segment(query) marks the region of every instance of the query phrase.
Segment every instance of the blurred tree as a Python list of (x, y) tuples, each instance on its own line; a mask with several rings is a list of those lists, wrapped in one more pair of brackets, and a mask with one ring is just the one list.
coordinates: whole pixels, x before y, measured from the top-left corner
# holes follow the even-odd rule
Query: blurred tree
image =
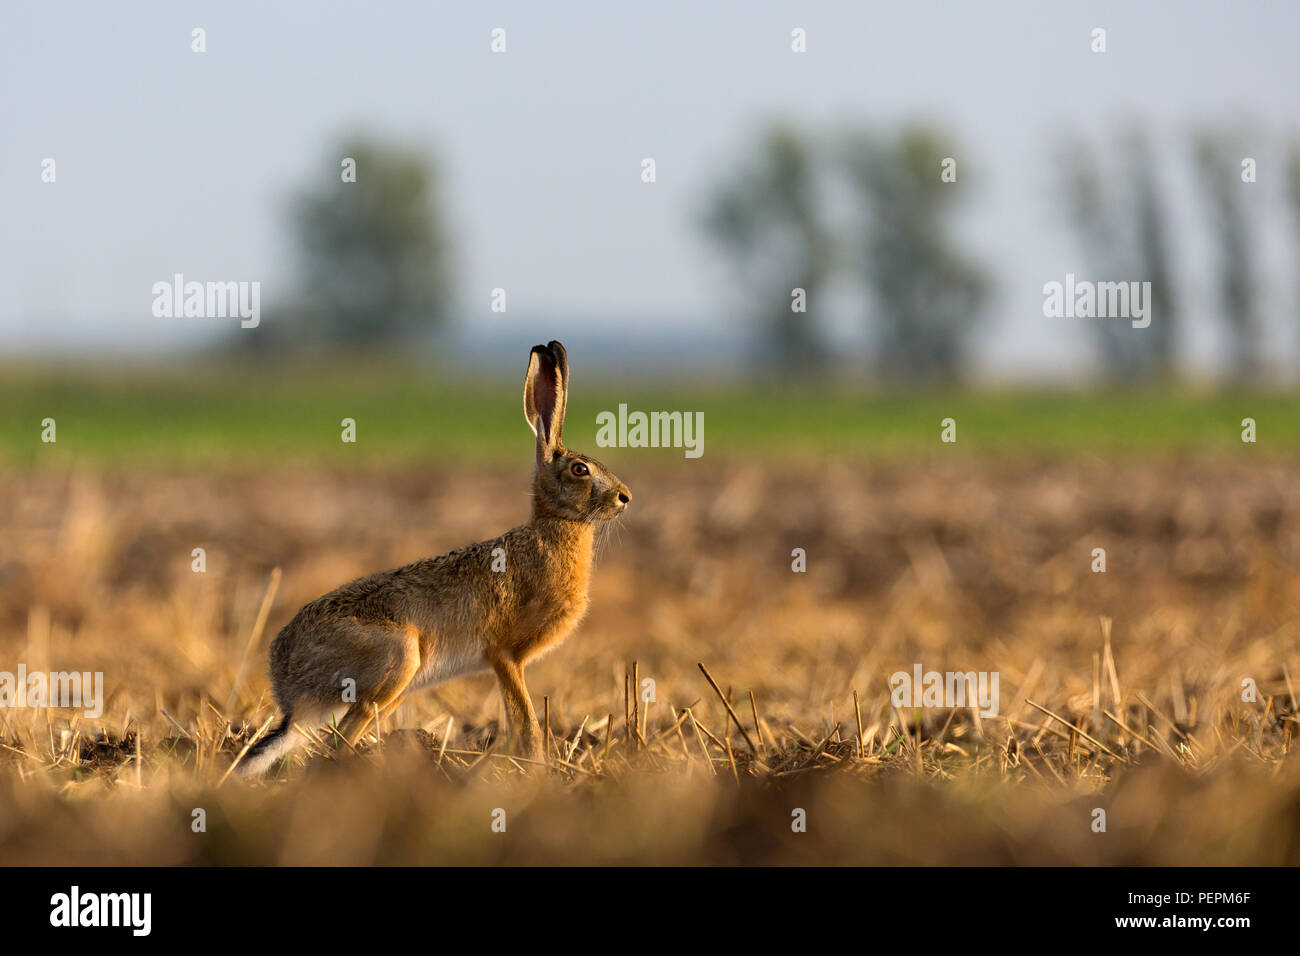
[(1258, 368), (1258, 343), (1260, 331), (1257, 308), (1257, 289), (1251, 265), (1252, 250), (1245, 205), (1247, 185), (1242, 181), (1239, 164), (1242, 153), (1234, 137), (1222, 132), (1203, 131), (1193, 136), (1193, 154), (1202, 185), (1203, 196), (1208, 206), (1218, 258), (1218, 292), (1219, 304), (1232, 346), (1231, 373), (1238, 382), (1248, 381)]
[(1130, 126), (1122, 136), (1118, 152), (1124, 170), (1107, 181), (1091, 145), (1078, 139), (1062, 147), (1062, 167), (1065, 172), (1064, 192), (1089, 265), (1097, 274), (1079, 278), (1097, 281), (1142, 281), (1151, 283), (1151, 325), (1139, 330), (1127, 323), (1103, 319), (1090, 320), (1106, 374), (1112, 379), (1131, 381), (1172, 374), (1181, 324), (1174, 292), (1165, 209), (1148, 139), (1138, 126)]
[[(752, 163), (731, 181), (717, 188), (703, 218), (705, 229), (728, 254), (761, 325), (760, 360), (793, 377), (809, 373), (824, 364), (826, 352), (815, 316), (821, 304), (820, 293), (832, 268), (833, 242), (821, 216), (819, 159), (796, 130), (783, 126), (773, 126), (763, 135)], [(795, 292), (803, 289), (802, 302)]]
[[(450, 281), (442, 212), (437, 202), (435, 170), (425, 156), (408, 149), (354, 137), (330, 152), (333, 178), (293, 198), (290, 221), (298, 252), (298, 298), (285, 307), (286, 323), (278, 342), (299, 339), (329, 348), (374, 351), (396, 348), (435, 331), (446, 320)], [(350, 182), (343, 165), (349, 159), (355, 161), (355, 180)]]
[(1144, 333), (1146, 369), (1155, 375), (1165, 378), (1173, 373), (1182, 321), (1175, 294), (1168, 239), (1167, 216), (1147, 136), (1135, 126), (1128, 133), (1125, 150), (1130, 179), (1129, 185), (1135, 220), (1135, 247), (1140, 279), (1151, 283), (1150, 307), (1151, 325), (1145, 329), (1133, 330)]
[(875, 356), (883, 377), (934, 382), (959, 376), (991, 286), (986, 272), (960, 252), (950, 238), (950, 218), (964, 190), (940, 179), (944, 159), (955, 155), (932, 130), (908, 127), (895, 136), (851, 135), (842, 148), (842, 167), (859, 202), (858, 235), (852, 247), (871, 297)]
[[(1293, 249), (1293, 262), (1300, 263), (1300, 142), (1295, 142), (1289, 147), (1286, 164), (1287, 195), (1292, 215), (1292, 221), (1295, 237)], [(1300, 332), (1300, 309), (1294, 313), (1297, 332)], [(1294, 279), (1300, 283), (1300, 268), (1297, 268)], [(1295, 292), (1297, 302), (1300, 302), (1300, 287)]]

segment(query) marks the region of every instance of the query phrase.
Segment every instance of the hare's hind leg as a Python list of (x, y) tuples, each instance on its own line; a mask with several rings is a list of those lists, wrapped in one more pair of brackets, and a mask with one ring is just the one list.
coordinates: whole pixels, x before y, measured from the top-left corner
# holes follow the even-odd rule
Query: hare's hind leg
[(522, 755), (531, 759), (540, 760), (543, 756), (540, 726), (524, 681), (522, 665), (510, 656), (500, 655), (493, 658), (491, 662), (500, 684), (504, 703), (512, 732), (521, 738)]
[(419, 631), (413, 624), (404, 628), (385, 636), (384, 640), (392, 643), (381, 670), (372, 670), (364, 681), (360, 676), (357, 681), (357, 697), (338, 727), (338, 732), (349, 745), (355, 746), (378, 711), (382, 715), (392, 711), (420, 668)]

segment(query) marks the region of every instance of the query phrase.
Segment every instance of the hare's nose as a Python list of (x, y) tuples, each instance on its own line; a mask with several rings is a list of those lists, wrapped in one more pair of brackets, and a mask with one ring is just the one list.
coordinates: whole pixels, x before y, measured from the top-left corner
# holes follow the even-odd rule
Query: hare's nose
[(618, 493), (618, 500), (622, 503), (626, 505), (630, 502), (630, 494), (625, 491)]

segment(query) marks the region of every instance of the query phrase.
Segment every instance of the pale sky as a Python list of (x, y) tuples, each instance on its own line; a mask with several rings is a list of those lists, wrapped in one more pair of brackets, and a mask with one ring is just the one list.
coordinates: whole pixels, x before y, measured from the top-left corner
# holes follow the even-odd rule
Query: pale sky
[[(1051, 164), (1056, 137), (1070, 131), (1099, 133), (1128, 118), (1139, 118), (1171, 153), (1195, 123), (1249, 120), (1248, 155), (1259, 155), (1260, 260), (1278, 316), (1295, 307), (1296, 247), (1282, 208), (1276, 144), (1300, 132), (1300, 4), (1215, 2), (769, 3), (680, 3), (7, 3), (0, 14), (0, 348), (11, 353), (76, 348), (102, 353), (158, 352), (227, 332), (209, 319), (155, 319), (151, 285), (178, 272), (200, 280), (260, 280), (264, 307), (290, 282), (282, 199), (314, 178), (338, 180), (338, 159), (325, 151), (338, 135), (361, 128), (427, 147), (439, 160), (455, 240), (461, 316), (470, 333), (535, 328), (689, 337), (698, 328), (720, 343), (744, 324), (727, 268), (696, 227), (700, 205), (766, 120), (780, 117), (829, 134), (846, 125), (932, 118), (957, 134), (960, 185), (973, 193), (960, 229), (993, 268), (1001, 289), (988, 330), (978, 341), (979, 363), (996, 375), (1055, 375), (1075, 369), (1088, 351), (1078, 323), (1042, 317), (1042, 285), (1088, 269), (1071, 237)], [(1191, 311), (1203, 310), (1210, 282), (1197, 205), (1184, 201), (1176, 234)], [(1175, 196), (1191, 190), (1182, 159), (1166, 176)], [(488, 311), (490, 289), (508, 289), (509, 315)], [(1200, 361), (1211, 359), (1216, 343), (1202, 331), (1193, 344)], [(1091, 29), (1107, 29), (1107, 53), (1089, 51)], [(658, 183), (640, 182), (640, 161), (656, 159)], [(807, 30), (808, 53), (791, 53), (790, 32)], [(494, 27), (506, 29), (507, 54), (488, 49)], [(207, 53), (191, 53), (191, 29), (206, 29)], [(57, 183), (40, 182), (45, 157), (57, 161)], [(849, 335), (860, 320), (840, 314), (838, 325)]]

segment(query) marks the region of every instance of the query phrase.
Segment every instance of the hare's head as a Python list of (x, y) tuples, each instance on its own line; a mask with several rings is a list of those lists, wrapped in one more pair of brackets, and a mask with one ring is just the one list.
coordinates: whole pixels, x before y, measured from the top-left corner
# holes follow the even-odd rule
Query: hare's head
[(630, 501), (630, 491), (620, 479), (595, 459), (568, 449), (563, 445), (562, 434), (569, 383), (569, 369), (565, 350), (557, 340), (545, 345), (536, 345), (531, 351), (524, 389), (524, 407), (526, 418), (536, 437), (536, 468), (533, 491), (535, 516), (552, 516), (587, 522), (612, 519), (622, 513)]

